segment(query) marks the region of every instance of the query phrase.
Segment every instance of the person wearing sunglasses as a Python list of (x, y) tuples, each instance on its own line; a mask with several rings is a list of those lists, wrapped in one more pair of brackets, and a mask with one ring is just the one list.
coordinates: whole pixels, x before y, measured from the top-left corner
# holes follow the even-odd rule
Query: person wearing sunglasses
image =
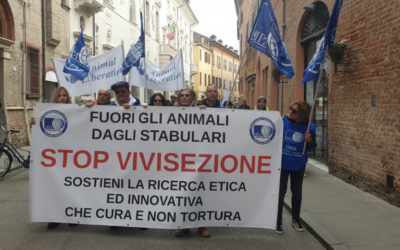
[(116, 97), (115, 102), (114, 104), (110, 104), (110, 106), (124, 106), (125, 110), (131, 106), (141, 106), (139, 100), (131, 96), (130, 86), (128, 82), (124, 81), (120, 81), (112, 85), (111, 88), (115, 93)]
[(296, 231), (303, 232), (304, 228), (299, 220), (302, 200), (302, 188), (304, 175), (307, 159), (307, 152), (303, 156), (303, 149), (305, 141), (307, 151), (313, 151), (316, 147), (315, 136), (315, 125), (311, 122), (309, 131), (307, 131), (309, 117), (311, 109), (307, 102), (301, 101), (292, 103), (292, 104), (289, 108), (289, 113), (283, 117), (284, 128), (283, 135), (282, 163), (281, 167), (280, 186), (278, 208), (278, 215), (275, 233), (278, 234), (283, 234), (282, 219), (282, 215), (284, 199), (287, 189), (287, 184), (290, 175), (290, 184), (292, 195), (292, 225)]
[(165, 97), (160, 93), (156, 93), (151, 96), (151, 97), (148, 105), (151, 106), (169, 106), (166, 103)]
[(258, 102), (257, 106), (254, 107), (254, 110), (262, 110), (269, 111), (269, 109), (266, 105), (267, 101), (265, 97), (261, 96), (258, 98)]

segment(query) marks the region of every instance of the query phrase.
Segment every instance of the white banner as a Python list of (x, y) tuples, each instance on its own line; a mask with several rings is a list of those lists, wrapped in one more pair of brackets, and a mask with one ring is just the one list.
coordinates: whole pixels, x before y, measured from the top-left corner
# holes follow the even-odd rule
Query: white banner
[(161, 107), (132, 107), (127, 111), (119, 107), (97, 106), (89, 108), (63, 104), (48, 104), (36, 103), (34, 116), (38, 124), (33, 126), (32, 139), (30, 181), (30, 222), (56, 222), (154, 228), (187, 228), (209, 226), (275, 228), (277, 214), (282, 146), (283, 123), (278, 112), (252, 112), (240, 110)]
[(90, 68), (89, 76), (82, 81), (79, 80), (70, 74), (62, 72), (66, 61), (67, 60), (56, 58), (52, 58), (58, 81), (60, 85), (66, 88), (72, 97), (83, 95), (90, 94), (90, 89), (88, 77), (90, 77), (91, 82), (90, 82), (93, 93), (98, 91), (103, 88), (110, 89), (112, 84), (121, 81), (126, 81), (126, 77), (122, 75), (122, 64), (124, 60), (124, 49), (123, 45), (119, 45), (119, 46), (108, 52), (89, 58), (88, 61)]
[[(160, 69), (156, 66), (149, 60), (146, 57), (147, 88), (150, 89), (160, 91), (176, 91), (185, 86), (183, 59), (182, 50), (179, 50), (175, 57), (162, 69)], [(129, 81), (130, 85), (135, 86), (146, 88), (146, 84), (144, 78), (145, 71), (143, 61), (143, 59), (141, 59), (140, 67), (132, 67), (129, 73)]]

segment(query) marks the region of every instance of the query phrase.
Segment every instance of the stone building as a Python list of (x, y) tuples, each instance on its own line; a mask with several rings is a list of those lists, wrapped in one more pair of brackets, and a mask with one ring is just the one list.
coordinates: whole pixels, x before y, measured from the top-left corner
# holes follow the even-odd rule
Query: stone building
[[(206, 81), (207, 85), (212, 84), (216, 84), (218, 91), (219, 95), (219, 99), (221, 102), (224, 98), (225, 91), (225, 82), (228, 78), (229, 89), (231, 89), (238, 69), (239, 62), (239, 56), (237, 50), (233, 50), (233, 46), (224, 45), (221, 39), (217, 40), (217, 36), (213, 35), (211, 37), (207, 37), (198, 33), (194, 32), (194, 42), (198, 44), (202, 44), (208, 47), (211, 52), (212, 50), (212, 54), (207, 62), (212, 66), (211, 74), (207, 74), (204, 68), (205, 67), (198, 69), (199, 75), (202, 73), (202, 78), (206, 77), (208, 79)], [(231, 102), (234, 103), (238, 102), (239, 98), (239, 87), (237, 83), (231, 96)], [(204, 53), (210, 53), (203, 50), (203, 56), (205, 59), (206, 55)]]
[[(283, 114), (287, 113), (290, 103), (297, 100), (302, 100), (312, 104), (315, 91), (317, 91), (316, 110), (313, 119), (317, 129), (317, 149), (310, 162), (317, 164), (322, 163), (327, 165), (331, 173), (365, 190), (383, 197), (400, 206), (400, 86), (399, 82), (400, 66), (399, 34), (400, 36), (399, 1), (389, 0), (384, 2), (355, 0), (344, 1), (338, 24), (335, 43), (344, 42), (347, 46), (343, 61), (335, 65), (330, 59), (327, 68), (324, 72), (323, 83), (317, 90), (315, 81), (300, 85), (304, 71), (313, 55), (322, 37), (335, 1), (331, 0), (317, 1), (308, 1), (270, 0), (296, 75), (290, 80), (283, 78), (277, 83), (271, 78), (274, 67), (270, 58), (251, 48), (246, 56), (240, 72), (240, 91), (253, 105), (258, 95), (265, 95), (270, 109), (279, 111)], [(261, 1), (234, 0), (238, 17), (238, 38), (240, 42), (241, 57), (243, 52)]]
[[(9, 138), (15, 146), (24, 146), (30, 144), (30, 131), (28, 121), (32, 114), (34, 102), (48, 101), (54, 89), (56, 79), (52, 67), (51, 57), (59, 57), (68, 56), (70, 46), (68, 37), (69, 25), (69, 7), (65, 5), (64, 1), (50, 0), (35, 1), (29, 0), (1, 0), (0, 5), (0, 97), (1, 101), (0, 114), (0, 124), (6, 124), (6, 128), (21, 131)], [(4, 140), (4, 135), (1, 130), (0, 140)]]

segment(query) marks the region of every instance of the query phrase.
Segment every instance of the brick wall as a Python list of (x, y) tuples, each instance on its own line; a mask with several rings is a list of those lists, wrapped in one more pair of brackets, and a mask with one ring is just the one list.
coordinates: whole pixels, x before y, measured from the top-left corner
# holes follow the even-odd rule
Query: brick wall
[[(350, 65), (339, 65), (339, 72), (331, 71), (329, 87), (328, 165), (331, 173), (363, 189), (386, 199), (394, 204), (400, 206), (400, 64), (400, 2), (395, 0), (380, 1), (376, 0), (366, 1), (358, 0), (344, 1), (337, 29), (336, 43), (344, 39), (349, 39), (348, 47), (344, 61)], [(310, 2), (305, 0), (293, 1), (288, 1), (286, 7), (286, 27), (284, 35), (285, 44), (295, 70), (295, 76), (284, 84), (283, 113), (286, 113), (290, 102), (297, 100), (304, 100), (304, 87), (299, 85), (305, 67), (304, 56), (304, 48), (301, 42), (301, 32), (303, 24), (308, 12), (301, 7)], [(277, 110), (277, 84), (270, 79), (263, 80), (262, 70), (267, 69), (270, 78), (273, 67), (271, 60), (261, 53), (251, 49), (241, 70), (240, 78), (242, 82), (241, 89), (250, 106), (254, 105), (259, 93), (263, 93), (263, 88), (267, 88), (267, 103), (273, 110)], [(251, 19), (251, 15), (256, 1), (239, 0), (239, 16), (243, 17), (240, 26), (240, 31), (245, 39), (246, 29), (246, 22)], [(282, 33), (283, 11), (283, 1), (271, 0), (275, 15)], [(253, 86), (244, 83), (245, 78), (256, 73), (257, 77)], [(386, 187), (386, 175), (394, 176), (394, 189)], [(331, 13), (335, 0), (323, 0)], [(376, 107), (371, 107), (372, 94), (377, 96)], [(246, 44), (243, 40), (241, 49), (243, 53)], [(254, 86), (255, 90), (251, 92), (250, 88)]]
[[(349, 40), (345, 60), (350, 65), (339, 67), (345, 72), (333, 74), (330, 90), (329, 124), (329, 163), (330, 169), (333, 174), (346, 180), (365, 190), (383, 196), (400, 207), (400, 83), (399, 79), (400, 73), (400, 1), (370, 1), (354, 0), (344, 2), (337, 33), (336, 41)], [(386, 175), (394, 176), (394, 190), (386, 187)], [(372, 95), (377, 95), (376, 107), (372, 107)]]

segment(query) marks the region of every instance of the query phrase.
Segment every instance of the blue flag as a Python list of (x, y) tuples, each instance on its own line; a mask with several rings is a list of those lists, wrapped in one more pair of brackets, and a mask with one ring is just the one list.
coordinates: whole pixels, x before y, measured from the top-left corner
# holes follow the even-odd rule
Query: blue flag
[(81, 81), (88, 76), (88, 73), (90, 70), (88, 63), (87, 52), (86, 47), (83, 36), (83, 30), (81, 26), (81, 32), (79, 36), (77, 41), (70, 52), (70, 53), (67, 60), (66, 61), (63, 71), (64, 73), (68, 73), (75, 77)]
[(303, 74), (303, 79), (301, 85), (308, 81), (312, 81), (316, 80), (318, 75), (321, 64), (324, 63), (325, 53), (326, 55), (327, 48), (332, 48), (334, 44), (335, 37), (338, 20), (342, 6), (343, 0), (336, 0), (326, 29), (323, 37), (320, 44), (309, 64), (307, 68)]
[(254, 48), (261, 52), (265, 54), (272, 59), (275, 67), (283, 74), (290, 79), (294, 76), (294, 71), (289, 57), (280, 33), (274, 13), (271, 5), (270, 0), (263, 0), (252, 31), (251, 31), (248, 43)]
[(127, 55), (122, 66), (123, 68), (123, 72), (122, 70), (123, 75), (124, 75), (128, 74), (131, 68), (134, 67), (139, 67), (140, 62), (140, 58), (145, 57), (145, 35), (144, 31), (142, 13), (140, 13), (141, 25), (141, 34), (136, 44), (132, 46)]

